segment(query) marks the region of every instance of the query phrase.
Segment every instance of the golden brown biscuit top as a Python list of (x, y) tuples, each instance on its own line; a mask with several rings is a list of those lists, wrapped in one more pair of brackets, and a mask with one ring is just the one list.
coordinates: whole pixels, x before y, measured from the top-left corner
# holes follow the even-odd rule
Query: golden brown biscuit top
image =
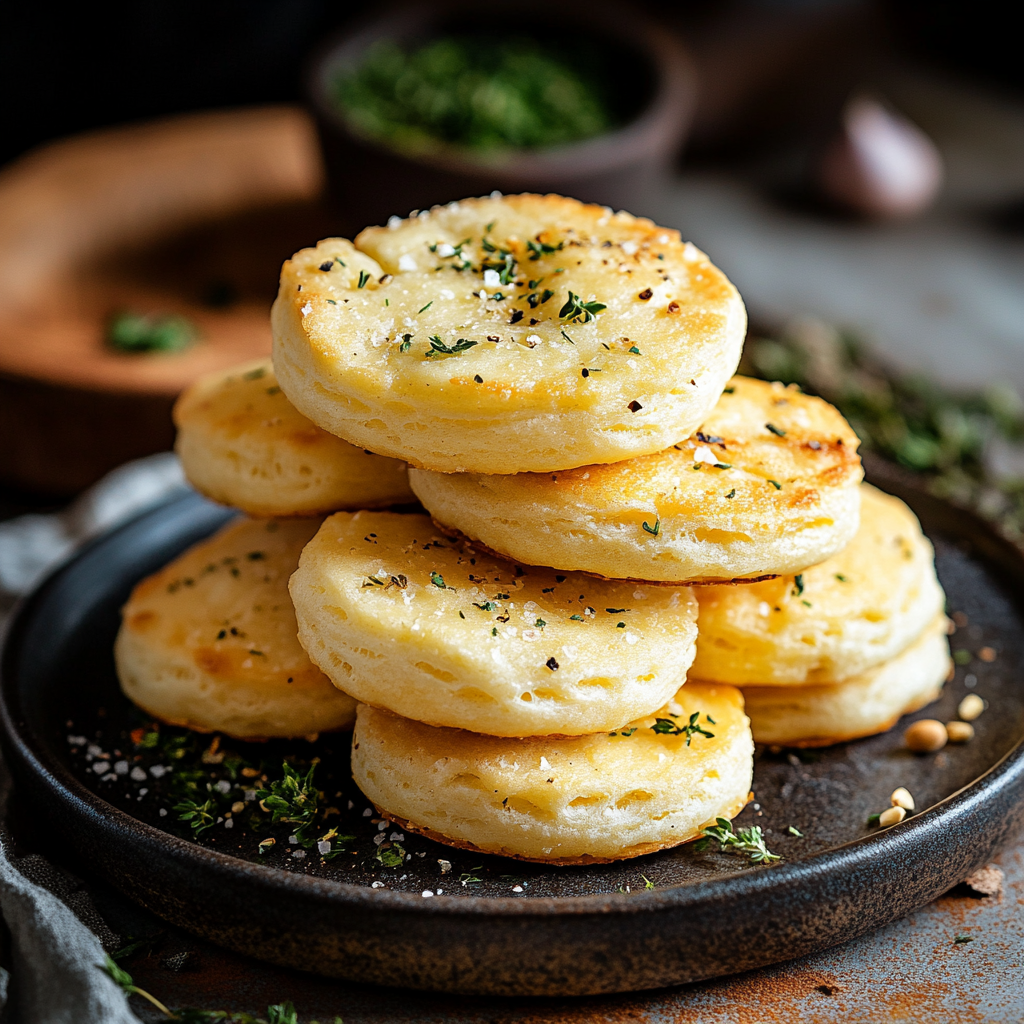
[(278, 302), (293, 306), (321, 371), (344, 381), (346, 388), (430, 401), (434, 406), (457, 403), (484, 411), (518, 404), (553, 410), (611, 404), (627, 423), (654, 398), (697, 392), (705, 375), (720, 380), (722, 358), (732, 358), (745, 324), (745, 312), (736, 290), (706, 256), (672, 230), (632, 216), (554, 196), (524, 195), (462, 201), (383, 228), (367, 228), (354, 242), (331, 238), (300, 252), (284, 264)]
[(857, 449), (860, 441), (842, 415), (828, 403), (792, 388), (739, 376), (732, 378), (721, 399), (698, 433), (665, 451), (612, 464), (591, 466), (549, 474), (522, 473), (509, 480), (523, 501), (546, 500), (560, 493), (595, 509), (635, 505), (639, 513), (646, 514), (652, 499), (660, 516), (700, 516), (711, 499), (722, 505), (716, 509), (716, 520), (726, 510), (738, 522), (745, 517), (770, 515), (772, 511), (814, 509), (821, 489), (851, 486), (864, 475)]

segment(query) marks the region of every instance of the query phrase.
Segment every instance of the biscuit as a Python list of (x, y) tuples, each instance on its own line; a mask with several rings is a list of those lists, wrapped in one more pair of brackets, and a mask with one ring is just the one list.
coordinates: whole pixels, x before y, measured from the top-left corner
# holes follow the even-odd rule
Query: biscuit
[(944, 595), (935, 573), (932, 547), (911, 510), (901, 500), (862, 484), (861, 526), (850, 544), (838, 554), (800, 574), (740, 587), (712, 587), (695, 589), (700, 606), (697, 652), (690, 676), (743, 686), (830, 683), (856, 676), (892, 658), (914, 642), (944, 608)]
[(677, 690), (692, 659), (696, 633), (696, 601), (688, 588), (644, 588), (540, 568), (527, 569), (442, 538), (428, 517), (377, 511), (332, 515), (303, 552), (290, 588), (298, 619), (299, 639), (311, 658), (339, 687), (360, 701), (418, 721), (500, 736), (573, 735), (611, 730), (661, 707)]
[(841, 415), (824, 401), (782, 386), (736, 376), (697, 434), (666, 450), (612, 465), (586, 467), (558, 473), (499, 476), (409, 471), (413, 490), (439, 523), (517, 561), (588, 572), (605, 577), (680, 583), (718, 582), (800, 571), (845, 547), (857, 529), (862, 470), (857, 452), (858, 439)]
[(556, 196), (521, 195), (466, 200), (362, 232), (354, 242), (329, 238), (285, 262), (272, 315), (275, 365), (280, 383), (296, 407), (322, 427), (359, 446), (433, 470), (496, 473), (557, 470), (594, 463), (607, 463), (658, 451), (688, 436), (706, 418), (738, 363), (746, 325), (745, 309), (735, 288), (701, 251), (650, 221)]
[(901, 716), (923, 707), (938, 697), (951, 666), (945, 615), (939, 615), (910, 647), (889, 660), (849, 679), (833, 684), (773, 687), (745, 687), (743, 692), (755, 740), (760, 743), (794, 746), (822, 746), (881, 733), (892, 727)]
[(175, 405), (174, 418), (178, 431), (176, 449), (189, 482), (202, 493), (221, 504), (237, 507), (252, 516), (273, 517), (322, 515), (335, 510), (385, 506), (416, 500), (409, 489), (405, 463), (359, 449), (314, 425), (289, 402), (277, 383), (270, 360), (259, 360), (203, 377), (184, 392)]
[[(739, 691), (732, 687), (685, 685), (657, 715), (646, 716), (613, 733), (564, 738), (544, 737), (513, 741), (459, 730), (430, 727), (360, 704), (352, 747), (352, 775), (364, 793), (386, 816), (439, 842), (508, 857), (558, 864), (596, 863), (639, 856), (691, 840), (718, 817), (732, 818), (747, 802), (752, 773), (753, 744)], [(695, 712), (703, 732), (688, 736), (683, 728)]]
[(123, 692), (142, 709), (162, 721), (203, 732), (217, 731), (242, 739), (306, 736), (323, 731), (351, 728), (355, 714), (355, 701), (339, 691), (310, 661), (296, 639), (295, 616), (287, 590), (288, 578), (298, 563), (300, 551), (319, 526), (318, 520), (265, 521), (238, 519), (137, 585), (125, 606), (115, 646), (116, 667)]

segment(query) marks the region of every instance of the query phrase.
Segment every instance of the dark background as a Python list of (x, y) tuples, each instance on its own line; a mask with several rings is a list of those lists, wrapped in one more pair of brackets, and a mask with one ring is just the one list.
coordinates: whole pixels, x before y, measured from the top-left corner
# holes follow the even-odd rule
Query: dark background
[[(0, 165), (50, 139), (84, 130), (188, 110), (301, 99), (303, 63), (328, 34), (379, 9), (340, 0), (143, 0), (97, 4), (8, 3), (2, 3), (3, 30), (0, 34)], [(873, 3), (854, 0), (728, 0), (716, 4), (634, 0), (631, 5), (676, 26), (686, 35), (706, 75), (705, 99), (713, 106), (699, 113), (693, 150), (705, 154), (761, 142), (754, 127), (765, 119), (748, 109), (738, 114), (735, 75), (749, 75), (754, 63), (761, 67), (757, 84), (745, 88), (768, 95), (780, 79), (807, 76), (804, 88), (771, 105), (770, 135), (784, 135), (787, 120), (805, 123), (816, 92), (829, 93), (830, 87), (815, 75), (816, 64), (834, 76), (837, 62), (848, 64), (854, 77), (883, 48), (893, 47), (969, 76), (1019, 88), (1024, 77), (1017, 33), (1011, 30), (1006, 8), (987, 0), (966, 5), (948, 0), (894, 0)]]

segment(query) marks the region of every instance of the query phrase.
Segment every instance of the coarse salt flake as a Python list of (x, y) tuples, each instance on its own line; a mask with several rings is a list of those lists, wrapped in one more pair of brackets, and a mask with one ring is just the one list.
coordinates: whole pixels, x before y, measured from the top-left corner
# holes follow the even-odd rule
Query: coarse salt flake
[(527, 342), (533, 345), (539, 344), (542, 340), (540, 336), (535, 334), (532, 334), (527, 337)]
[(120, 760), (113, 765), (113, 770), (116, 775), (125, 775), (129, 773), (129, 763), (125, 760)]
[(310, 302), (306, 302), (300, 309), (300, 313), (304, 316), (308, 315), (312, 310), (312, 306)]
[(434, 895), (433, 891), (429, 890), (423, 890), (422, 897), (425, 898), (433, 897)]
[(306, 850), (295, 850), (290, 855), (295, 859), (300, 860), (306, 858)]
[(718, 460), (714, 453), (707, 446), (698, 446), (695, 451), (693, 457), (695, 463), (702, 463), (717, 464)]
[(684, 247), (683, 254), (684, 260), (688, 262), (694, 262), (698, 260), (700, 256), (700, 252), (691, 242), (687, 242)]
[(110, 766), (109, 762), (97, 762), (92, 765), (92, 770), (98, 774), (103, 774), (109, 771)]
[(328, 854), (332, 848), (332, 843), (328, 840), (322, 840), (317, 843), (318, 852), (322, 855)]
[(551, 769), (551, 765), (543, 754), (540, 759), (540, 768), (545, 771)]
[(765, 601), (759, 602), (758, 611), (759, 615), (763, 617), (768, 617), (771, 610), (770, 605)]
[(443, 258), (452, 257), (455, 253), (455, 248), (448, 243), (442, 243), (437, 244), (436, 251), (437, 255)]
[(392, 215), (388, 219), (387, 226), (390, 230), (396, 230), (402, 225), (402, 219), (396, 215)]
[(622, 250), (628, 255), (634, 255), (638, 250), (638, 246), (636, 242), (629, 240), (623, 242), (621, 246)]
[(486, 287), (493, 288), (499, 287), (501, 283), (499, 273), (492, 269), (486, 269), (484, 272), (484, 282)]
[(521, 885), (517, 885), (513, 887), (512, 888), (512, 892), (520, 893), (524, 891), (522, 886)]
[(154, 765), (150, 767), (149, 772), (152, 777), (158, 779), (168, 772), (168, 770), (165, 766), (159, 765)]

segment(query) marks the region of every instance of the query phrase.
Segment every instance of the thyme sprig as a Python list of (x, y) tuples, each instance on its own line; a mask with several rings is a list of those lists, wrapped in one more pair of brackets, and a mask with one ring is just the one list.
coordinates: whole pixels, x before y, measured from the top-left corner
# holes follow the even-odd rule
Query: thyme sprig
[[(265, 1017), (258, 1017), (243, 1011), (209, 1010), (186, 1008), (173, 1011), (151, 994), (135, 985), (132, 976), (122, 968), (108, 955), (102, 968), (128, 996), (137, 995), (147, 1000), (169, 1019), (186, 1024), (213, 1024), (217, 1022), (224, 1024), (299, 1024), (298, 1014), (291, 1000), (286, 1000), (281, 1003), (268, 1005)], [(342, 1024), (342, 1018), (336, 1016), (333, 1024)], [(319, 1024), (315, 1020), (309, 1024)]]
[[(709, 732), (698, 724), (699, 712), (695, 712), (690, 715), (689, 720), (685, 725), (681, 725), (669, 718), (658, 718), (654, 725), (649, 728), (657, 734), (676, 736), (686, 735), (686, 745), (690, 746), (693, 736), (697, 734), (713, 739), (715, 734)], [(714, 719), (706, 715), (707, 721), (711, 724), (717, 724)]]
[(448, 346), (437, 334), (429, 337), (430, 347), (425, 353), (428, 357), (436, 355), (454, 355), (465, 351), (479, 344), (476, 340), (460, 339)]
[(313, 824), (317, 813), (319, 794), (314, 785), (313, 779), (316, 766), (315, 761), (304, 776), (297, 772), (288, 763), (283, 762), (283, 779), (272, 782), (269, 787), (258, 790), (256, 795), (263, 808), (271, 813), (271, 823), (296, 824), (295, 835), (301, 845), (308, 848), (316, 842), (313, 833)]
[(559, 317), (563, 322), (572, 323), (586, 323), (596, 319), (597, 315), (606, 309), (607, 305), (595, 300), (583, 302), (580, 296), (570, 290), (568, 294), (568, 299), (559, 311)]
[(701, 851), (707, 848), (712, 840), (719, 842), (723, 851), (747, 854), (754, 864), (771, 863), (781, 860), (781, 857), (770, 852), (767, 848), (761, 828), (755, 825), (734, 832), (732, 822), (727, 819), (719, 817), (715, 826), (706, 827), (702, 833), (702, 837), (694, 845), (695, 851)]

